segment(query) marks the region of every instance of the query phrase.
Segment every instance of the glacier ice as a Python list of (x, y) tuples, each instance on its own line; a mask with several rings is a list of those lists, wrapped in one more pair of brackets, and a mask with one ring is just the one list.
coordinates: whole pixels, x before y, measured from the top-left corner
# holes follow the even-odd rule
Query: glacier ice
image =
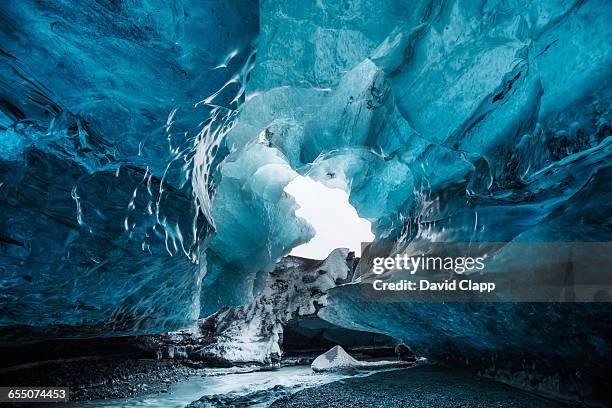
[(347, 369), (358, 369), (360, 362), (351, 356), (340, 346), (334, 346), (334, 347), (316, 358), (311, 365), (312, 369), (316, 372)]
[[(206, 145), (202, 138), (219, 134), (221, 124), (237, 106), (234, 97), (242, 93), (240, 80), (231, 80), (248, 66), (258, 28), (258, 9), (250, 1), (233, 2), (232, 8), (224, 1), (125, 2), (69, 1), (40, 2), (27, 0), (0, 4), (0, 283), (0, 330), (3, 342), (58, 337), (104, 336), (162, 332), (192, 324), (199, 315), (200, 282), (205, 270), (204, 249), (213, 229), (204, 200), (196, 200), (193, 187), (194, 144)], [(198, 169), (212, 173), (217, 141), (197, 156)], [(195, 103), (216, 94), (213, 102), (193, 108)], [(205, 191), (210, 184), (196, 187)]]
[[(607, 181), (611, 156), (610, 111), (610, 3), (603, 1), (551, 2), (377, 2), (364, 0), (346, 2), (342, 11), (335, 2), (291, 3), (268, 1), (262, 6), (260, 18), (262, 31), (251, 82), (246, 86), (252, 95), (241, 108), (237, 125), (227, 134), (228, 159), (257, 144), (278, 150), (292, 171), (345, 190), (360, 216), (371, 221), (377, 240), (392, 242), (399, 248), (413, 242), (499, 242), (610, 241), (610, 185)], [(610, 362), (608, 305), (494, 304), (367, 304), (359, 299), (359, 282), (331, 289), (328, 304), (317, 313), (338, 326), (390, 334), (438, 361), (462, 365), (505, 378), (535, 388), (553, 383), (570, 393), (595, 395), (605, 376), (603, 368)], [(580, 380), (571, 379), (577, 367), (586, 367)]]
[[(605, 167), (609, 158), (609, 47), (605, 40), (594, 40), (592, 45), (579, 47), (580, 52), (590, 52), (590, 60), (563, 51), (573, 46), (575, 38), (605, 38), (605, 20), (611, 10), (598, 1), (576, 4), (552, 2), (540, 5), (512, 3), (513, 14), (492, 1), (481, 7), (455, 2), (440, 4), (385, 4), (373, 11), (373, 1), (348, 2), (346, 12), (324, 2), (317, 5), (289, 5), (270, 1), (262, 8), (261, 25), (286, 30), (288, 22), (301, 24), (298, 31), (277, 36), (263, 34), (258, 53), (267, 57), (256, 63), (252, 74), (255, 79), (247, 85), (255, 93), (241, 108), (238, 125), (228, 133), (229, 158), (258, 143), (278, 150), (293, 170), (334, 187), (340, 186), (350, 192), (350, 201), (360, 215), (372, 221), (377, 238), (404, 243), (414, 239), (448, 241), (509, 241), (553, 214), (564, 202), (591, 183), (593, 175)], [(362, 31), (371, 43), (351, 65), (342, 59), (328, 60), (329, 55), (315, 52), (332, 46), (313, 26), (336, 33), (339, 39), (347, 29)], [(390, 23), (386, 28), (363, 27), (363, 15), (354, 10), (369, 11), (373, 22), (384, 13)], [(308, 57), (287, 38), (301, 45), (305, 38), (314, 45), (314, 54)], [(576, 75), (549, 58), (562, 56), (573, 64)], [(316, 70), (322, 60), (336, 65), (323, 73)], [(572, 87), (572, 98), (549, 98)], [(594, 77), (583, 75), (583, 65)], [(290, 67), (290, 73), (275, 74)], [(299, 68), (288, 61), (299, 61)], [(329, 17), (338, 12), (336, 21)]]
[[(68, 336), (160, 332), (189, 324), (198, 316), (216, 316), (221, 307), (242, 308), (260, 298), (278, 259), (312, 237), (312, 227), (295, 216), (296, 202), (282, 190), (298, 174), (344, 190), (360, 216), (370, 221), (377, 240), (391, 242), (398, 248), (417, 242), (501, 242), (610, 241), (611, 86), (610, 23), (612, 11), (609, 1), (380, 1), (368, 0), (284, 2), (176, 1), (127, 7), (121, 3), (22, 2), (1, 6), (0, 149), (2, 284), (2, 332), (20, 337), (16, 328)], [(359, 280), (330, 289), (317, 315), (339, 326), (388, 334), (440, 362), (458, 364), (512, 381), (563, 388), (587, 396), (601, 392), (610, 360), (610, 304), (364, 304), (359, 297)]]
[[(256, 142), (227, 156), (220, 168), (221, 179), (216, 190), (212, 214), (217, 226), (215, 235), (208, 249), (208, 270), (203, 285), (201, 309), (203, 315), (213, 313), (223, 306), (237, 306), (254, 297), (259, 291), (267, 273), (273, 270), (277, 260), (296, 246), (309, 240), (314, 234), (312, 227), (303, 220), (294, 216), (298, 203), (282, 189), (297, 175), (277, 150)], [(258, 274), (262, 282), (257, 283)]]
[(239, 364), (244, 365), (275, 366), (279, 364), (280, 359), (289, 346), (285, 341), (286, 327), (301, 340), (295, 344), (297, 351), (317, 350), (326, 345), (339, 343), (349, 346), (372, 346), (393, 344), (390, 337), (368, 333), (346, 330), (322, 321), (316, 317), (317, 311), (326, 305), (326, 295), (331, 288), (350, 281), (353, 277), (356, 261), (353, 253), (344, 248), (333, 250), (325, 260), (315, 260), (291, 256), (284, 257), (268, 276), (261, 293), (248, 303), (228, 308), (223, 308), (215, 313), (199, 320), (195, 328), (152, 338), (145, 338), (144, 348), (158, 355), (174, 358), (202, 361), (212, 364), (226, 366)]
[(412, 365), (412, 363), (402, 361), (392, 360), (364, 361), (357, 360), (349, 354), (340, 346), (336, 345), (331, 349), (320, 355), (312, 362), (311, 367), (314, 372), (339, 371), (354, 370), (364, 370), (383, 369), (405, 367)]

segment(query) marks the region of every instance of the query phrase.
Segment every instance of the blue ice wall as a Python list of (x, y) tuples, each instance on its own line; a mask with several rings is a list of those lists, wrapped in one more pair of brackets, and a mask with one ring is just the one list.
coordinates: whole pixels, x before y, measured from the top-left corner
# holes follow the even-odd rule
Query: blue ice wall
[[(314, 1), (290, 2), (269, 0), (261, 4), (261, 31), (256, 62), (248, 87), (250, 96), (240, 108), (239, 119), (226, 138), (230, 162), (263, 148), (278, 150), (294, 171), (347, 190), (358, 214), (371, 220), (377, 239), (390, 241), (401, 247), (413, 242), (501, 242), (610, 241), (610, 171), (612, 152), (611, 121), (611, 29), (612, 7), (608, 1), (420, 1)], [(576, 305), (474, 305), (370, 304), (360, 301), (358, 282), (333, 289), (320, 317), (348, 328), (376, 331), (401, 338), (431, 358), (504, 374), (509, 382), (532, 378), (530, 372), (547, 373), (547, 380), (534, 380), (535, 387), (548, 387), (556, 378), (571, 381), (582, 360), (583, 378), (572, 386), (575, 393), (590, 393), (589, 387), (605, 379), (605, 367), (610, 361), (609, 339), (611, 323), (607, 304)], [(286, 245), (265, 227), (260, 235), (272, 248)], [(267, 225), (273, 219), (261, 211), (258, 217), (247, 217), (249, 227)], [(218, 225), (231, 222), (245, 213), (238, 208), (216, 219)], [(565, 355), (576, 349), (594, 351), (590, 357), (581, 352), (569, 359)], [(276, 178), (275, 189), (287, 182), (285, 177)]]
[[(610, 124), (610, 79), (609, 5), (605, 2), (498, 3), (494, 2), (372, 2), (368, 1), (291, 3), (268, 1), (262, 7), (258, 60), (248, 86), (256, 95), (241, 108), (241, 122), (228, 137), (228, 143), (238, 149), (259, 138), (262, 131), (268, 141), (282, 152), (293, 168), (334, 185), (345, 185), (359, 214), (372, 220), (378, 238), (410, 240), (416, 236), (441, 240), (508, 240), (539, 221), (582, 187), (591, 174), (608, 164)], [(582, 150), (600, 155), (578, 173), (573, 166)], [(547, 166), (563, 168), (552, 178), (544, 177)], [(541, 205), (533, 205), (530, 195), (539, 193)], [(481, 229), (473, 229), (477, 212)]]
[[(313, 234), (308, 225), (294, 217), (295, 202), (281, 190), (298, 173), (347, 189), (358, 214), (372, 221), (376, 237), (402, 246), (417, 241), (610, 241), (610, 133), (611, 7), (609, 1), (479, 1), (270, 0), (259, 2), (67, 2), (18, 2), (1, 4), (0, 171), (1, 328), (5, 339), (33, 333), (69, 336), (157, 332), (188, 325), (196, 316), (250, 300), (277, 259)], [(567, 372), (575, 372), (583, 360), (582, 391), (589, 378), (604, 378), (609, 355), (610, 314), (606, 306), (502, 305), (438, 305), (430, 309), (416, 304), (364, 304), (357, 298), (358, 286), (354, 284), (333, 289), (320, 317), (349, 328), (379, 332), (400, 338), (434, 359), (521, 376), (537, 361), (554, 377), (565, 363)], [(594, 351), (593, 355), (563, 358), (575, 348)]]
[(350, 192), (350, 200), (361, 216), (371, 220), (377, 238), (403, 245), (416, 239), (427, 241), (509, 241), (542, 221), (589, 182), (590, 177), (608, 165), (610, 152), (610, 95), (609, 6), (604, 2), (502, 3), (369, 1), (299, 2), (265, 1), (260, 6), (260, 33), (255, 64), (247, 84), (248, 97), (239, 110), (237, 121), (225, 137), (227, 174), (220, 178), (219, 196), (213, 209), (219, 233), (210, 247), (218, 259), (232, 262), (212, 269), (234, 271), (218, 280), (219, 273), (211, 273), (206, 281), (214, 295), (202, 301), (207, 314), (222, 305), (234, 305), (250, 295), (257, 276), (294, 245), (308, 239), (307, 229), (292, 219), (292, 207), (282, 195), (262, 194), (262, 184), (279, 193), (296, 171)]
[[(220, 126), (240, 101), (243, 67), (247, 64), (258, 29), (257, 2), (193, 1), (43, 1), (2, 2), (0, 6), (0, 281), (0, 330), (3, 339), (44, 336), (93, 336), (161, 332), (189, 325), (199, 314), (200, 281), (205, 272), (204, 250), (211, 231), (210, 203), (197, 198), (194, 190), (208, 193), (214, 183), (201, 174), (212, 173)], [(196, 155), (195, 146), (202, 139), (208, 148)], [(192, 188), (195, 168), (199, 170), (197, 188)]]

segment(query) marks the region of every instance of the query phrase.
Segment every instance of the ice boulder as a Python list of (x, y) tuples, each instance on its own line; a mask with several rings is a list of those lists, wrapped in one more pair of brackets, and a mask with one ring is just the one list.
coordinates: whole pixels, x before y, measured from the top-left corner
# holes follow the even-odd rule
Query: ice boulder
[(337, 345), (330, 350), (316, 358), (311, 365), (312, 369), (316, 372), (352, 369), (357, 369), (361, 367), (361, 362), (350, 356), (341, 346)]
[(355, 370), (364, 370), (390, 368), (397, 368), (412, 366), (412, 362), (388, 360), (374, 361), (361, 361), (350, 356), (341, 346), (337, 345), (325, 353), (317, 357), (310, 366), (316, 372), (332, 371)]

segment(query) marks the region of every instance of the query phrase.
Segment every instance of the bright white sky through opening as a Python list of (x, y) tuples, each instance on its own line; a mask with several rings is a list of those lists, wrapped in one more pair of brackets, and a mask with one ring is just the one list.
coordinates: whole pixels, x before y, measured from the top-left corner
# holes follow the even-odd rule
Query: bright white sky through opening
[(316, 230), (316, 236), (310, 241), (293, 249), (291, 255), (314, 259), (325, 259), (334, 248), (348, 248), (359, 256), (361, 255), (361, 242), (370, 242), (374, 239), (370, 222), (359, 217), (354, 207), (349, 204), (348, 195), (344, 190), (330, 188), (307, 177), (298, 176), (283, 189), (293, 197), (301, 207), (296, 211), (296, 215), (307, 220)]

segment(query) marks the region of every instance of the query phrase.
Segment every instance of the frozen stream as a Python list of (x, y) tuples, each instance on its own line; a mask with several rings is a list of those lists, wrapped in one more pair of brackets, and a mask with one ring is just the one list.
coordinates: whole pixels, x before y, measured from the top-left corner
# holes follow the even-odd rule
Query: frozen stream
[(348, 373), (314, 373), (309, 366), (293, 366), (282, 368), (276, 371), (260, 371), (244, 373), (229, 372), (223, 369), (215, 369), (207, 370), (206, 374), (199, 374), (172, 385), (168, 393), (164, 393), (152, 395), (144, 395), (132, 398), (109, 400), (99, 400), (70, 404), (69, 407), (158, 407), (162, 408), (183, 407), (194, 401), (207, 397), (200, 406), (205, 407), (212, 407), (220, 405), (231, 406), (265, 407), (278, 398), (305, 388), (321, 385), (348, 377), (367, 376), (372, 372), (361, 372), (352, 375)]

